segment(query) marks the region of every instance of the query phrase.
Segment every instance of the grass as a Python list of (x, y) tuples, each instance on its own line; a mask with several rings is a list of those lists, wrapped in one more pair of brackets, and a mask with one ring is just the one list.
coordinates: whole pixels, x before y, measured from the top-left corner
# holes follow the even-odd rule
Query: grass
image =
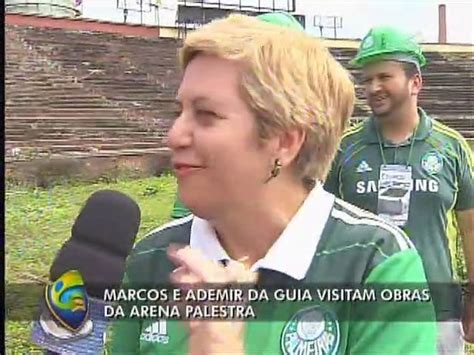
[[(6, 192), (6, 277), (8, 283), (25, 284), (46, 283), (48, 279), (49, 268), (60, 246), (69, 238), (72, 225), (86, 199), (94, 192), (101, 189), (111, 189), (123, 192), (132, 197), (139, 204), (142, 214), (141, 224), (137, 240), (143, 237), (147, 232), (169, 220), (176, 189), (176, 183), (174, 177), (168, 176), (118, 181), (110, 183), (80, 184), (59, 185), (50, 189), (45, 189), (17, 186), (8, 186)], [(31, 322), (27, 321), (7, 321), (6, 326), (6, 347), (7, 353), (22, 354), (40, 351), (40, 349), (30, 342)], [(24, 296), (17, 294), (7, 294), (7, 297), (17, 298)], [(32, 304), (36, 304), (38, 297), (34, 296)]]
[[(6, 277), (8, 283), (23, 284), (30, 284), (47, 282), (50, 266), (60, 246), (69, 238), (72, 225), (86, 199), (94, 192), (101, 189), (112, 189), (126, 193), (139, 204), (142, 214), (141, 224), (137, 240), (151, 230), (169, 219), (174, 199), (176, 188), (175, 179), (171, 176), (119, 181), (112, 183), (81, 184), (57, 186), (51, 189), (41, 189), (17, 186), (8, 186), (6, 192), (6, 249), (5, 253), (6, 263)], [(22, 354), (41, 350), (30, 342), (31, 322), (25, 321), (18, 322), (8, 321), (6, 325), (6, 348), (8, 353)], [(24, 295), (7, 295), (11, 297), (21, 297)]]

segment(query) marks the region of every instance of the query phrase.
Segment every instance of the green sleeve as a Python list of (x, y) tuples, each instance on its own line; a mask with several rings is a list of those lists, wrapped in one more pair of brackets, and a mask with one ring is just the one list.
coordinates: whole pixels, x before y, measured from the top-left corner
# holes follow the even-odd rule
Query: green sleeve
[[(368, 317), (363, 320), (356, 316), (350, 325), (348, 348), (350, 354), (436, 354), (436, 345), (437, 331), (434, 308), (431, 301), (407, 302), (393, 302), (388, 301), (377, 303), (367, 302), (356, 306), (356, 313), (363, 314)], [(402, 287), (401, 283), (416, 283), (416, 287), (428, 287), (421, 259), (415, 250), (411, 249), (399, 252), (389, 257), (375, 267), (369, 274), (365, 282), (367, 286), (391, 285)]]
[[(141, 332), (141, 323), (140, 319), (122, 319), (113, 321), (108, 330), (106, 345), (106, 354), (139, 354), (140, 345), (139, 341)], [(126, 272), (122, 285), (127, 285), (129, 280)], [(123, 304), (124, 309), (131, 306)]]
[(338, 164), (340, 153), (338, 150), (338, 153), (333, 161), (330, 172), (329, 173), (327, 177), (324, 185), (324, 189), (339, 198), (341, 198), (339, 191), (339, 164)]
[(457, 179), (458, 185), (457, 200), (455, 206), (455, 210), (465, 210), (469, 209), (474, 208), (474, 186), (473, 171), (474, 167), (473, 164), (473, 160), (474, 160), (472, 151), (465, 140), (463, 138), (460, 142), (460, 148)]

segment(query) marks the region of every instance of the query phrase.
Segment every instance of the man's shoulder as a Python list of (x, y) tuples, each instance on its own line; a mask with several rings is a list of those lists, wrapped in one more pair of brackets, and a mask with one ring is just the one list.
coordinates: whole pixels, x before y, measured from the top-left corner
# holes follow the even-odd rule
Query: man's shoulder
[(468, 144), (466, 139), (457, 131), (438, 121), (434, 119), (431, 119), (432, 123), (432, 130), (431, 141), (437, 142), (440, 147), (448, 148), (448, 147), (457, 152), (464, 151), (464, 153), (468, 155), (472, 154), (472, 151)]
[(185, 217), (171, 221), (151, 231), (141, 240), (136, 244), (132, 252), (133, 257), (153, 252), (165, 251), (168, 246), (173, 243), (180, 244), (189, 244), (192, 221), (194, 216), (190, 215)]
[(399, 252), (409, 250), (414, 248), (413, 244), (404, 232), (399, 228), (386, 222), (376, 215), (368, 211), (363, 210), (343, 200), (336, 198), (330, 216), (330, 222), (333, 226), (334, 240), (338, 239), (347, 246), (352, 246), (356, 248), (368, 247), (378, 249), (381, 253), (387, 257)]
[(341, 138), (340, 144), (338, 148), (339, 154), (343, 154), (346, 156), (351, 154), (351, 152), (358, 150), (361, 145), (366, 145), (366, 133), (370, 118), (366, 118), (345, 130)]
[(366, 118), (351, 126), (344, 131), (342, 136), (341, 139), (341, 144), (347, 144), (355, 141), (361, 138), (368, 123), (369, 119), (370, 118)]

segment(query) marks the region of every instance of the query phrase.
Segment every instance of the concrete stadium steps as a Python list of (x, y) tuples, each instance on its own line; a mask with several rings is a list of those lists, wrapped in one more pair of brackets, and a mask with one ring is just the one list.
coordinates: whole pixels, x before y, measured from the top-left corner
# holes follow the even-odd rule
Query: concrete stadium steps
[[(15, 31), (7, 31), (6, 51), (7, 59), (5, 68), (6, 74), (6, 111), (5, 131), (6, 135), (5, 158), (10, 170), (18, 163), (24, 163), (46, 159), (53, 161), (64, 158), (72, 159), (113, 158), (124, 156), (134, 156), (162, 154), (165, 134), (169, 124), (165, 122), (153, 127), (140, 120), (127, 119), (127, 110), (116, 106), (105, 97), (86, 87), (74, 74), (64, 70), (63, 66), (37, 52), (35, 47), (22, 40)], [(131, 82), (122, 85), (125, 89)]]
[(434, 118), (438, 121), (450, 127), (456, 129), (460, 133), (467, 139), (474, 139), (474, 127), (472, 118), (467, 117), (453, 116), (449, 117), (443, 116), (435, 116)]
[[(440, 98), (429, 98), (431, 99), (420, 97), (420, 107), (430, 107), (429, 112), (436, 112), (437, 115), (442, 115), (457, 114), (461, 115), (470, 111), (473, 113), (473, 100), (456, 100), (456, 106), (453, 106), (453, 100), (448, 97)], [(471, 121), (474, 123), (474, 120)]]
[[(157, 116), (173, 120), (175, 112), (172, 108), (175, 92), (179, 83), (180, 74), (176, 63), (177, 53), (182, 41), (166, 38), (148, 39), (101, 33), (93, 33), (46, 29), (37, 29), (33, 31), (23, 27), (16, 29), (31, 46), (48, 54), (50, 58), (71, 69), (84, 85), (92, 87), (110, 101), (115, 102), (119, 106), (130, 110), (131, 117), (137, 109), (142, 116), (152, 119)], [(445, 100), (449, 96), (450, 106), (455, 113), (464, 111), (474, 95), (474, 89), (472, 72), (462, 67), (465, 63), (472, 65), (472, 53), (447, 53), (446, 55), (435, 52), (427, 52), (426, 56), (430, 64), (424, 72), (425, 89), (422, 96), (429, 112), (446, 114), (446, 105), (437, 103), (436, 98), (441, 94)], [(329, 48), (336, 58), (346, 65), (356, 52), (355, 48)], [(355, 114), (365, 114), (369, 109), (361, 102), (355, 109)], [(445, 87), (444, 93), (437, 89), (431, 91), (431, 87)], [(351, 72), (357, 77), (361, 71), (350, 68)], [(453, 92), (446, 89), (453, 86)], [(455, 92), (457, 97), (452, 97)]]
[(17, 149), (11, 154), (16, 155), (20, 155), (22, 150), (35, 150), (39, 152), (61, 153), (72, 152), (94, 152), (98, 153), (102, 151), (122, 151), (128, 149), (155, 149), (162, 148), (155, 142), (145, 142), (141, 141), (135, 142), (123, 142), (123, 140), (119, 139), (112, 141), (102, 139), (101, 141), (94, 141), (81, 139), (77, 141), (69, 140), (70, 141), (59, 140), (33, 140), (29, 145), (26, 141), (21, 143), (16, 146)]
[[(18, 163), (28, 164), (28, 163), (32, 164), (40, 160), (47, 160), (48, 163), (55, 164), (56, 161), (66, 159), (82, 160), (86, 162), (98, 157), (113, 160), (125, 156), (132, 156), (139, 160), (144, 156), (149, 155), (158, 155), (165, 154), (169, 156), (169, 152), (163, 150), (163, 148), (149, 149), (137, 149), (129, 148), (131, 149), (118, 150), (114, 149), (109, 151), (104, 150), (99, 152), (87, 151), (88, 150), (80, 151), (70, 151), (62, 152), (58, 154), (49, 152), (38, 152), (35, 156), (35, 160), (23, 159), (16, 159), (6, 158), (5, 162), (9, 164), (8, 168), (11, 169), (18, 165)], [(164, 169), (164, 165), (158, 168)]]
[[(175, 110), (170, 110), (170, 106), (174, 104), (174, 97), (177, 84), (169, 85), (170, 80), (177, 81), (176, 70), (169, 70), (176, 67), (176, 49), (170, 56), (169, 63), (162, 59), (163, 55), (160, 50), (160, 60), (157, 60), (156, 46), (153, 40), (141, 40), (137, 46), (136, 38), (127, 41), (126, 37), (112, 35), (82, 32), (75, 32), (47, 29), (30, 29), (22, 27), (15, 29), (24, 40), (36, 50), (61, 65), (63, 69), (74, 75), (83, 85), (100, 94), (118, 107), (128, 110), (129, 117), (136, 117), (153, 121), (157, 117), (171, 119), (175, 118)], [(153, 52), (148, 58), (154, 59), (155, 75), (164, 74), (164, 79), (160, 81), (147, 72), (148, 67), (140, 66), (132, 61), (136, 58), (143, 57), (144, 48)]]
[(6, 135), (8, 138), (8, 143), (15, 141), (16, 142), (25, 138), (34, 139), (66, 139), (64, 138), (73, 139), (79, 138), (84, 139), (93, 138), (106, 139), (115, 138), (123, 140), (125, 135), (128, 139), (138, 140), (136, 139), (162, 139), (165, 135), (161, 136), (158, 134), (154, 135), (150, 135), (150, 131), (137, 131), (136, 129), (123, 127), (107, 127), (98, 129), (95, 127), (88, 127), (74, 126), (72, 129), (70, 125), (57, 125), (49, 127), (40, 127), (39, 130), (37, 126), (29, 125), (6, 126), (5, 131)]
[(453, 118), (449, 119), (443, 118), (437, 118), (437, 121), (441, 122), (448, 126), (456, 126), (460, 129), (465, 128), (472, 128), (472, 122), (468, 119), (464, 119), (460, 118), (460, 119)]
[(25, 116), (29, 117), (33, 115), (57, 117), (88, 117), (93, 120), (96, 117), (100, 117), (119, 118), (123, 115), (123, 111), (119, 109), (114, 109), (99, 107), (84, 107), (59, 107), (56, 105), (38, 106), (35, 102), (35, 106), (25, 107), (26, 106), (12, 107), (11, 104), (7, 106), (5, 111), (7, 116), (13, 115), (18, 116)]
[(95, 157), (110, 158), (128, 155), (139, 157), (143, 155), (148, 155), (165, 154), (169, 157), (169, 150), (160, 143), (140, 140), (127, 142), (122, 139), (106, 139), (94, 140), (81, 138), (81, 142), (75, 142), (71, 140), (50, 140), (49, 142), (38, 140), (31, 140), (29, 145), (25, 142), (17, 144), (11, 149), (12, 143), (6, 143), (5, 160), (10, 169), (17, 163), (24, 163), (37, 161), (43, 159), (51, 160), (52, 165), (56, 159), (83, 159), (87, 160)]
[[(104, 108), (104, 104), (101, 99), (96, 101), (87, 99), (83, 101), (79, 99), (73, 98), (65, 100), (58, 100), (55, 98), (51, 100), (43, 100), (27, 99), (23, 100), (15, 99), (7, 99), (6, 103), (11, 110), (12, 106), (16, 106), (39, 105), (37, 109), (43, 109), (46, 107), (50, 109), (65, 109), (65, 110), (73, 108), (77, 110), (81, 110), (81, 112), (86, 112), (82, 110), (99, 110)], [(107, 112), (119, 115), (119, 116), (123, 114), (123, 110), (116, 110), (116, 113), (109, 111)], [(20, 107), (15, 107), (15, 111), (20, 109)], [(31, 111), (37, 111), (33, 106)], [(87, 113), (88, 115), (91, 113)]]
[[(106, 135), (112, 132), (122, 133), (124, 140), (131, 134), (140, 135), (146, 135), (149, 137), (159, 136), (165, 132), (141, 125), (136, 125), (133, 121), (121, 119), (117, 117), (102, 117), (98, 114), (93, 116), (37, 116), (33, 117), (29, 116), (21, 117), (23, 116), (8, 117), (5, 123), (7, 137), (10, 130), (30, 129), (45, 133), (52, 132), (79, 132), (86, 131), (102, 132)], [(164, 128), (169, 126), (163, 123)]]
[[(89, 170), (88, 160), (98, 165), (92, 169), (106, 169), (111, 162), (126, 159), (128, 165), (136, 166), (143, 157), (153, 169), (157, 169), (156, 164), (168, 161), (169, 153), (164, 147), (167, 132), (177, 114), (174, 100), (181, 76), (177, 63), (177, 53), (182, 41), (176, 39), (128, 37), (116, 34), (6, 25), (6, 119), (5, 126), (8, 169), (24, 170), (31, 160), (51, 162), (67, 159), (81, 162), (81, 169)], [(472, 103), (474, 92), (473, 78), (474, 62), (472, 53), (447, 53), (427, 52), (428, 66), (423, 70), (424, 86), (420, 99), (427, 112), (448, 125), (460, 131), (464, 136), (474, 138)], [(357, 81), (361, 71), (349, 66), (348, 62), (357, 53), (355, 48), (330, 48), (331, 53), (352, 72)], [(357, 100), (353, 117), (365, 117), (370, 114), (362, 89), (356, 84)]]
[[(50, 146), (66, 146), (89, 145), (99, 146), (103, 144), (120, 144), (124, 143), (123, 137), (95, 137), (87, 136), (75, 137), (72, 135), (67, 136), (61, 135), (63, 136), (54, 136), (35, 138), (28, 142), (23, 140), (18, 136), (10, 136), (9, 143), (18, 147), (25, 146), (29, 146), (30, 141), (34, 141), (35, 145)], [(144, 143), (148, 145), (153, 143), (153, 149), (157, 144), (157, 140), (153, 137), (142, 137), (136, 142), (140, 143)]]
[(22, 132), (25, 135), (36, 132), (39, 137), (44, 134), (61, 133), (74, 133), (79, 134), (102, 133), (102, 136), (109, 137), (113, 134), (117, 137), (121, 137), (126, 140), (131, 135), (136, 136), (158, 137), (163, 133), (152, 129), (147, 129), (143, 127), (139, 129), (131, 125), (121, 124), (116, 121), (105, 120), (101, 123), (89, 118), (84, 121), (72, 123), (78, 118), (71, 118), (64, 121), (54, 120), (55, 121), (37, 120), (33, 120), (29, 122), (18, 122), (18, 120), (7, 120), (5, 127), (8, 139), (10, 133), (14, 133), (18, 134)]
[(57, 134), (41, 134), (39, 135), (31, 134), (29, 139), (25, 139), (25, 133), (21, 134), (13, 134), (7, 130), (7, 141), (5, 145), (5, 155), (6, 161), (20, 160), (31, 160), (36, 159), (38, 155), (46, 155), (57, 154), (58, 156), (72, 152), (89, 153), (93, 155), (101, 154), (102, 155), (114, 151), (118, 153), (131, 149), (135, 151), (140, 150), (145, 151), (163, 148), (165, 137), (155, 137), (144, 134), (129, 134), (124, 138), (124, 131), (118, 132), (115, 137), (105, 136), (103, 132), (86, 132), (72, 132)]

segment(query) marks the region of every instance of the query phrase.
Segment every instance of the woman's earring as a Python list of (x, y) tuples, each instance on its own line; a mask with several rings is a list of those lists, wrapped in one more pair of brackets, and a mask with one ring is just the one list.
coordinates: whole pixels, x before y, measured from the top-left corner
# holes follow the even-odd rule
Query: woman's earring
[(265, 184), (273, 178), (277, 177), (280, 173), (282, 165), (282, 164), (279, 158), (275, 159), (273, 167), (271, 171), (270, 176), (266, 181)]

